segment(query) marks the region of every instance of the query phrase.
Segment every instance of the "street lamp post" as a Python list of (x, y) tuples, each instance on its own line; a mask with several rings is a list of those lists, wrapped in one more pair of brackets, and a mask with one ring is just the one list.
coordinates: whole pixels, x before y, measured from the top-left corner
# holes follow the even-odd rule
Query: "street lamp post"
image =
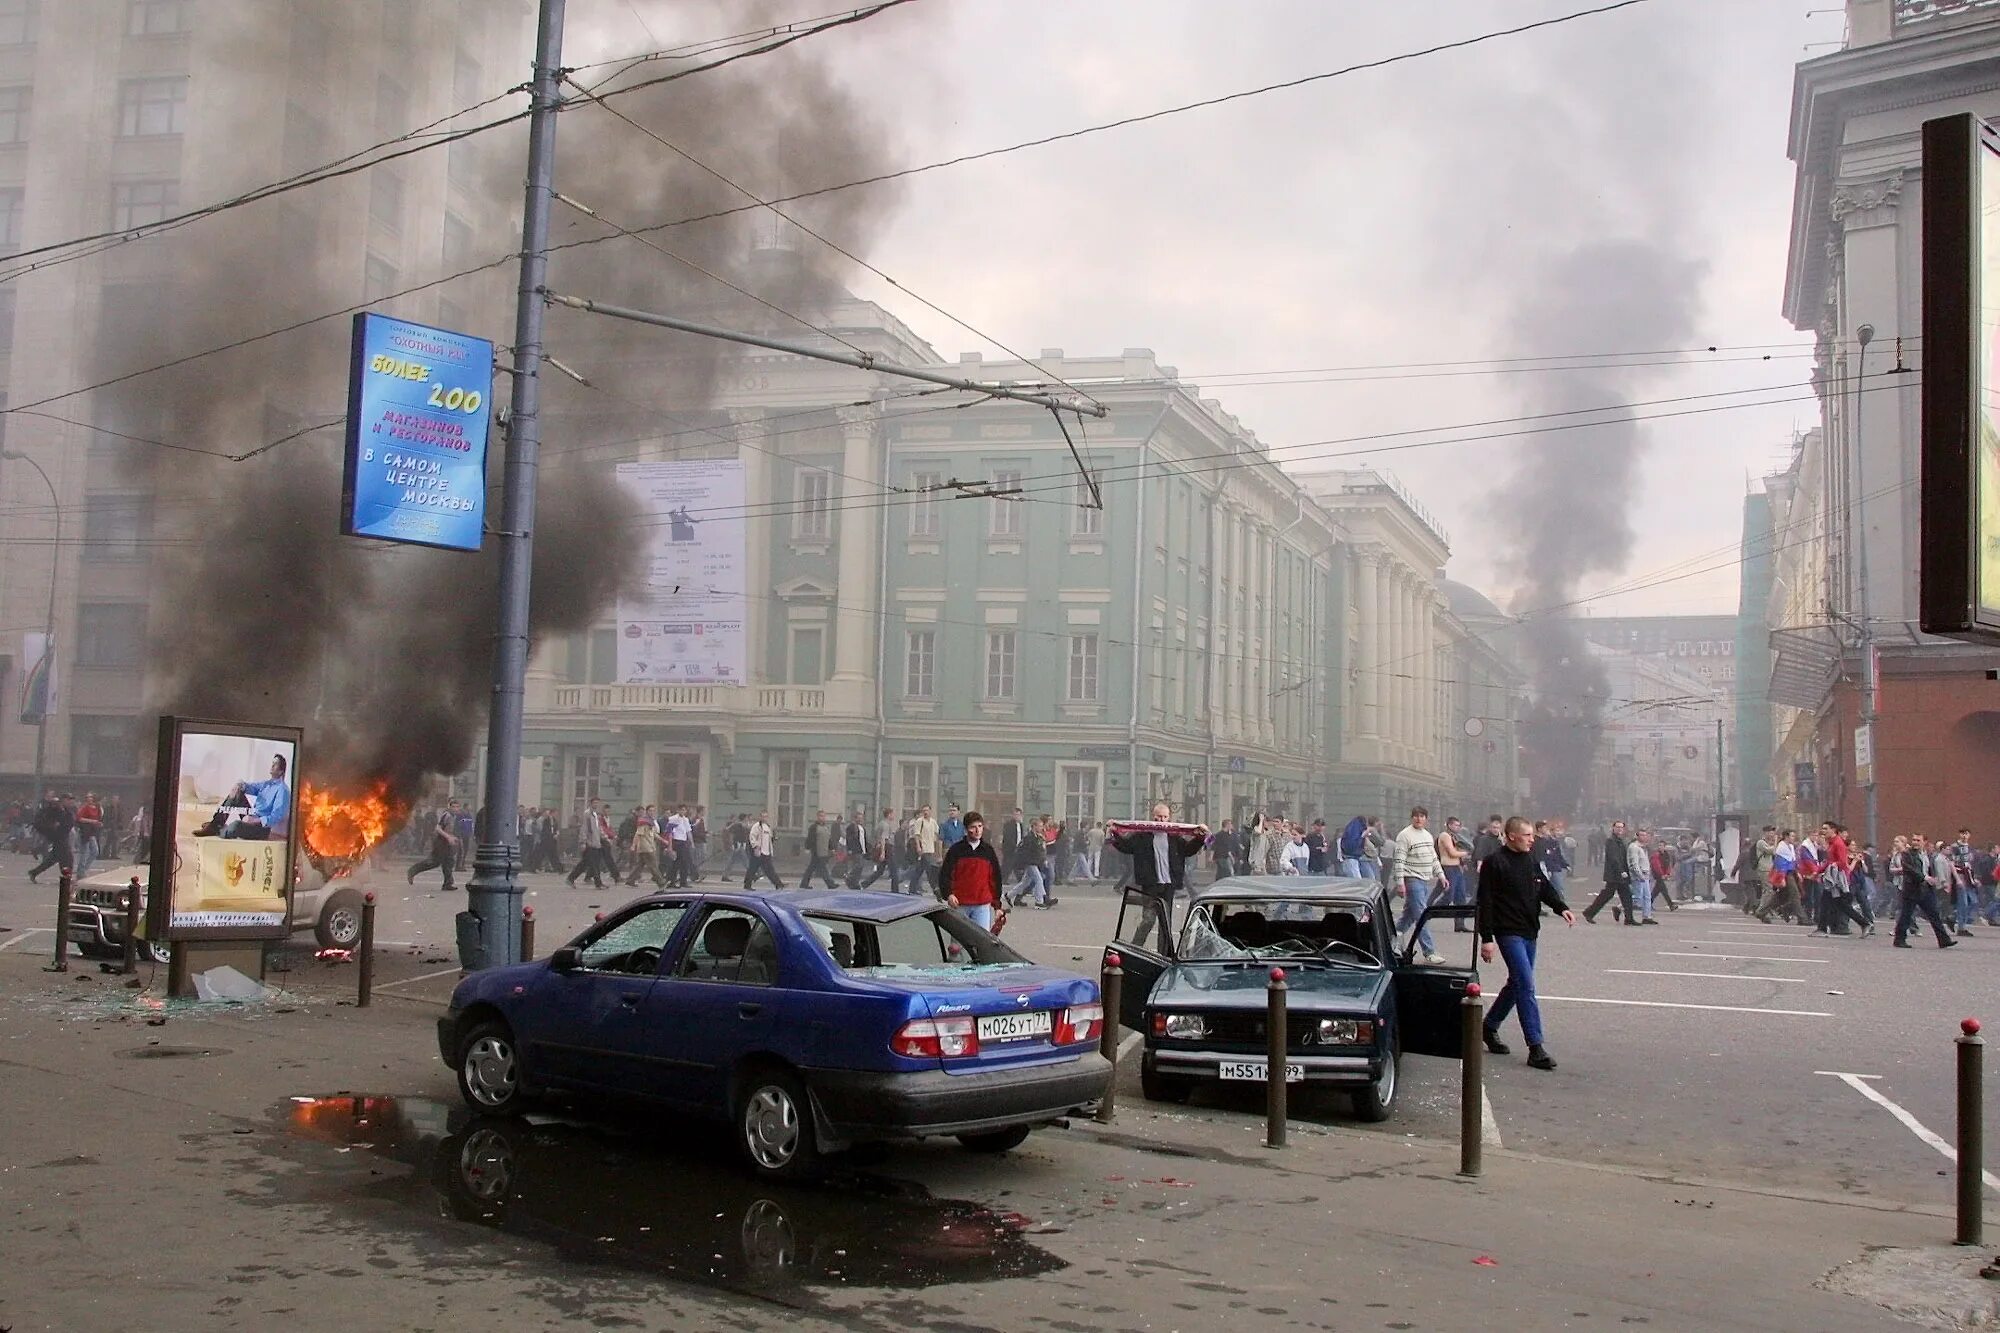
[[(51, 547), (51, 563), (43, 651), (51, 677), (54, 670), (54, 627), (62, 532), (62, 508), (57, 491), (47, 473), (33, 457), (21, 451), (0, 449), (0, 460), (24, 462), (35, 471), (49, 491), (55, 522), (54, 540)], [(42, 710), (38, 717), (34, 769), (33, 799), (40, 799), (44, 790), (46, 750), (47, 713), (54, 700), (45, 684)]]
[(1854, 439), (1854, 480), (1856, 553), (1859, 635), (1863, 676), (1862, 723), (1870, 744), (1870, 764), (1865, 789), (1865, 834), (1867, 842), (1878, 846), (1879, 798), (1875, 731), (1878, 719), (1878, 687), (1874, 632), (1870, 606), (1868, 540), (1865, 524), (1866, 479), (1864, 471), (1862, 402), (1860, 397), (1867, 349), (1876, 332), (1872, 324), (1862, 323), (1855, 332), (1858, 345), (1852, 418)]

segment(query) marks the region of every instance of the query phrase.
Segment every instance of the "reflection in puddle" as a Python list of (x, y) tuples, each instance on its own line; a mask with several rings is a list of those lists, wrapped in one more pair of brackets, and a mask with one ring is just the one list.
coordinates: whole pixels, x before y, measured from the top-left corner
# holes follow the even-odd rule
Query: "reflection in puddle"
[(293, 1098), (284, 1111), (289, 1130), (300, 1137), (370, 1152), (411, 1167), (442, 1214), (549, 1245), (567, 1260), (600, 1263), (733, 1289), (762, 1291), (803, 1286), (914, 1287), (1037, 1275), (1067, 1266), (1022, 1235), (1027, 1219), (995, 1213), (968, 1201), (933, 1199), (917, 1188), (871, 1177), (839, 1176), (812, 1185), (774, 1186), (750, 1179), (698, 1135), (680, 1152), (648, 1141), (638, 1131), (551, 1118), (493, 1119), (478, 1117), (459, 1104), (421, 1098), (344, 1096)]

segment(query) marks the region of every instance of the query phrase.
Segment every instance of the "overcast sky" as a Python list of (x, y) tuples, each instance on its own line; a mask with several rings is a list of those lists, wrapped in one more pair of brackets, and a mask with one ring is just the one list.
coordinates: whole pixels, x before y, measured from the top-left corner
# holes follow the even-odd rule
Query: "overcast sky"
[[(1795, 431), (1814, 424), (1808, 339), (1779, 315), (1793, 175), (1785, 150), (1793, 66), (1842, 34), (1838, 13), (1807, 17), (1805, 0), (1650, 0), (1629, 10), (913, 178), (886, 230), (849, 241), (906, 286), (1027, 353), (1058, 346), (1075, 356), (1145, 346), (1228, 407), (1295, 468), (1373, 464), (1397, 473), (1449, 530), (1452, 574), (1507, 604), (1519, 585), (1505, 567), (1508, 525), (1562, 522), (1566, 506), (1624, 504), (1641, 528), (1621, 571), (1587, 578), (1585, 593), (1650, 576), (1706, 571), (1591, 603), (1594, 614), (1733, 612), (1745, 481), (1781, 465)], [(929, 0), (826, 38), (887, 127), (897, 161), (919, 163), (1328, 70), (1589, 6), (1589, 0), (1435, 0), (1209, 3), (1205, 0)], [(1241, 373), (1712, 346), (1730, 350), (1615, 375), (1618, 393), (1645, 402), (1757, 388), (1789, 402), (1654, 421), (1645, 426), (1635, 494), (1604, 496), (1552, 474), (1540, 512), (1500, 511), (1491, 495), (1529, 446), (1507, 438), (1369, 454), (1353, 443), (1301, 449), (1310, 442), (1482, 422), (1547, 410), (1552, 374), (1421, 374), (1364, 381), (1245, 385)], [(1589, 292), (1539, 293), (1535, 285), (1581, 245), (1606, 241), (1641, 244), (1690, 275), (1683, 310), (1633, 309)], [(895, 311), (946, 355), (993, 347), (863, 273), (852, 287)], [(1721, 398), (1639, 409), (1642, 415), (1737, 401)]]

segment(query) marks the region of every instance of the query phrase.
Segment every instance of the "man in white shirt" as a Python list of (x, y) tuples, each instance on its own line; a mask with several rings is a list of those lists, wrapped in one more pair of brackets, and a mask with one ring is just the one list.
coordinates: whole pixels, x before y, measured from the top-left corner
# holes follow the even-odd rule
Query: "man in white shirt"
[(682, 806), (667, 817), (665, 831), (667, 835), (671, 869), (668, 876), (670, 886), (687, 888), (693, 879), (692, 825), (687, 806)]
[(1405, 895), (1403, 910), (1397, 925), (1398, 932), (1416, 928), (1418, 946), (1426, 963), (1441, 964), (1446, 961), (1436, 950), (1428, 927), (1419, 925), (1435, 886), (1443, 881), (1434, 834), (1427, 828), (1428, 812), (1424, 806), (1412, 808), (1409, 824), (1395, 838), (1395, 862)]
[(935, 877), (939, 864), (939, 826), (928, 805), (923, 805), (909, 823), (908, 838), (914, 849), (914, 854), (904, 889), (906, 893), (919, 896), (926, 890), (935, 888)]
[(748, 864), (742, 889), (747, 892), (760, 874), (768, 878), (774, 888), (781, 889), (786, 888), (775, 871), (773, 859), (775, 847), (774, 831), (769, 823), (768, 812), (761, 812), (749, 826)]
[(1635, 911), (1639, 914), (1641, 925), (1659, 925), (1651, 910), (1654, 885), (1651, 860), (1651, 830), (1641, 828), (1627, 849)]

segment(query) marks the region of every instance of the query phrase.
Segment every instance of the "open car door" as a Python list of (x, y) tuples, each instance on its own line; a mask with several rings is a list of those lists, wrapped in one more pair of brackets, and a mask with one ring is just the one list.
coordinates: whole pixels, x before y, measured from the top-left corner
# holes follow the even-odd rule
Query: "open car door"
[(1118, 1020), (1126, 1029), (1142, 1030), (1145, 1005), (1155, 985), (1172, 960), (1174, 944), (1171, 932), (1154, 942), (1153, 936), (1161, 933), (1155, 899), (1139, 890), (1128, 888), (1124, 893), (1114, 938), (1106, 947), (1106, 954), (1115, 952), (1120, 956), (1123, 974)]
[(1416, 954), (1416, 939), (1422, 927), (1435, 919), (1474, 920), (1475, 906), (1438, 903), (1427, 908), (1395, 963), (1394, 987), (1403, 1052), (1456, 1059), (1463, 1057), (1461, 1005), (1468, 985), (1478, 980), (1476, 932), (1471, 937), (1471, 957), (1465, 966), (1423, 964)]

